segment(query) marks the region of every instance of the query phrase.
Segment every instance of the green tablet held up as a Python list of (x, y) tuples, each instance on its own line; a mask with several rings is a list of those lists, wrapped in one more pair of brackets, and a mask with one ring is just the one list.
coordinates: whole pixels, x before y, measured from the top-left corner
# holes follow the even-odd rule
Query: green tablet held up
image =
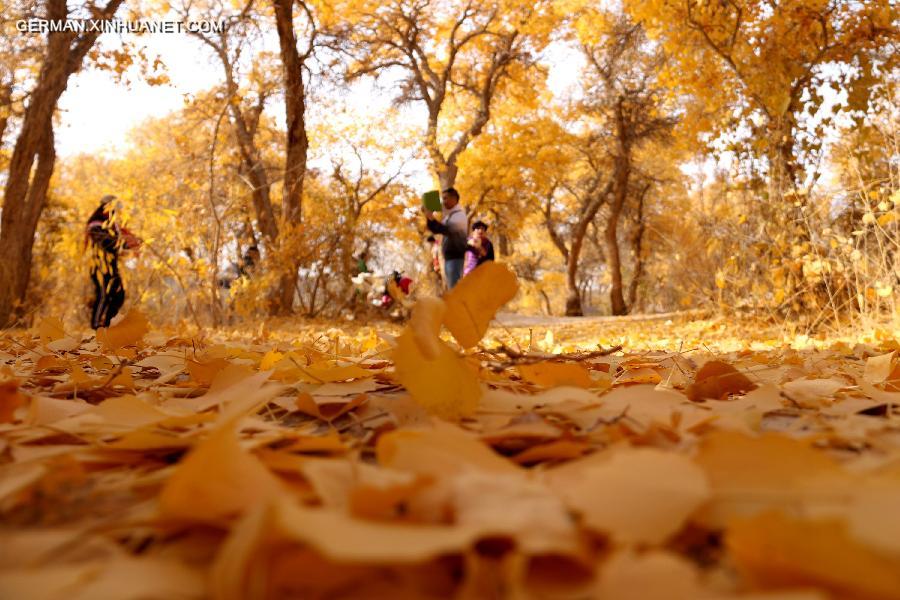
[(433, 190), (424, 193), (422, 197), (423, 201), (423, 206), (428, 210), (434, 212), (438, 212), (442, 210), (441, 195), (438, 190)]

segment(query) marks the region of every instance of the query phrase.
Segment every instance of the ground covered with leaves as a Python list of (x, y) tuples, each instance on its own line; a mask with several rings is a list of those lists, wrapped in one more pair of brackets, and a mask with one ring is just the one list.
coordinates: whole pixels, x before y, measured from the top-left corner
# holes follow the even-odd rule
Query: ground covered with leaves
[(181, 336), (155, 331), (136, 310), (97, 336), (70, 333), (51, 318), (30, 331), (6, 331), (0, 346), (0, 598), (445, 598), (588, 598), (623, 599), (766, 598), (900, 598), (900, 360), (897, 341), (884, 333), (864, 343), (809, 343), (798, 349), (770, 340), (735, 349), (701, 342), (724, 332), (720, 322), (612, 321), (598, 343), (578, 343), (578, 323), (544, 328), (488, 326), (497, 311), (516, 291), (515, 277), (501, 265), (481, 268), (443, 299), (422, 299), (407, 326), (389, 331), (307, 329), (290, 341), (260, 330), (245, 337)]

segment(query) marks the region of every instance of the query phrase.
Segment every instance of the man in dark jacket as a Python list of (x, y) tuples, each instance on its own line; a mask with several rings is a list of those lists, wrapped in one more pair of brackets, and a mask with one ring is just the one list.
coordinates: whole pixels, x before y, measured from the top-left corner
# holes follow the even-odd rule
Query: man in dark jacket
[(109, 327), (111, 321), (121, 308), (125, 300), (125, 292), (119, 269), (119, 254), (122, 249), (136, 248), (141, 242), (126, 229), (120, 226), (116, 221), (115, 196), (107, 195), (102, 198), (99, 207), (92, 213), (86, 225), (85, 240), (90, 262), (89, 270), (95, 293), (95, 299), (92, 306), (91, 328)]
[(468, 222), (465, 212), (459, 204), (460, 196), (455, 188), (451, 187), (442, 192), (442, 218), (439, 222), (431, 211), (426, 211), (427, 227), (432, 233), (441, 234), (442, 238), (441, 250), (444, 260), (445, 279), (448, 289), (453, 288), (462, 276), (467, 244)]

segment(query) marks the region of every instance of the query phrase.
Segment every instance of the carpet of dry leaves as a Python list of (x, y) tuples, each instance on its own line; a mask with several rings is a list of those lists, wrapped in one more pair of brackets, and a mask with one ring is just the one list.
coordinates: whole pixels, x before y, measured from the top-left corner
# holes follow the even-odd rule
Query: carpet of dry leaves
[(292, 340), (277, 340), (261, 331), (243, 339), (168, 335), (154, 330), (136, 310), (96, 337), (66, 332), (59, 320), (45, 319), (34, 330), (5, 332), (0, 346), (0, 599), (336, 598), (579, 598), (661, 600), (729, 598), (796, 600), (835, 598), (900, 599), (900, 359), (897, 340), (885, 334), (865, 344), (818, 344), (802, 350), (771, 342), (733, 350), (703, 346), (704, 329), (685, 345), (674, 327), (656, 338), (639, 322), (618, 325), (621, 344), (576, 345), (577, 323), (561, 331), (488, 328), (497, 310), (516, 293), (516, 278), (500, 264), (479, 269), (444, 299), (422, 299), (397, 335), (373, 330), (306, 332)]

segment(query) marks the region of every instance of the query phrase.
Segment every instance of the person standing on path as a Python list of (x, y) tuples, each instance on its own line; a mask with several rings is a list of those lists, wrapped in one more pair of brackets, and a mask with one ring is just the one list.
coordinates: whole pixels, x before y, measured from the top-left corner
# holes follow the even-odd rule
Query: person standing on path
[(95, 293), (91, 314), (91, 327), (95, 330), (102, 327), (108, 327), (125, 302), (125, 291), (119, 268), (119, 254), (122, 250), (136, 248), (141, 244), (140, 240), (117, 222), (120, 205), (115, 196), (107, 195), (101, 199), (99, 207), (92, 213), (87, 222), (85, 232), (85, 245), (90, 261), (89, 270)]
[(442, 235), (441, 251), (444, 259), (445, 281), (448, 289), (452, 289), (462, 276), (467, 244), (468, 220), (464, 211), (459, 203), (460, 199), (458, 191), (451, 186), (442, 192), (442, 218), (439, 222), (431, 211), (426, 210), (427, 228), (433, 233)]

